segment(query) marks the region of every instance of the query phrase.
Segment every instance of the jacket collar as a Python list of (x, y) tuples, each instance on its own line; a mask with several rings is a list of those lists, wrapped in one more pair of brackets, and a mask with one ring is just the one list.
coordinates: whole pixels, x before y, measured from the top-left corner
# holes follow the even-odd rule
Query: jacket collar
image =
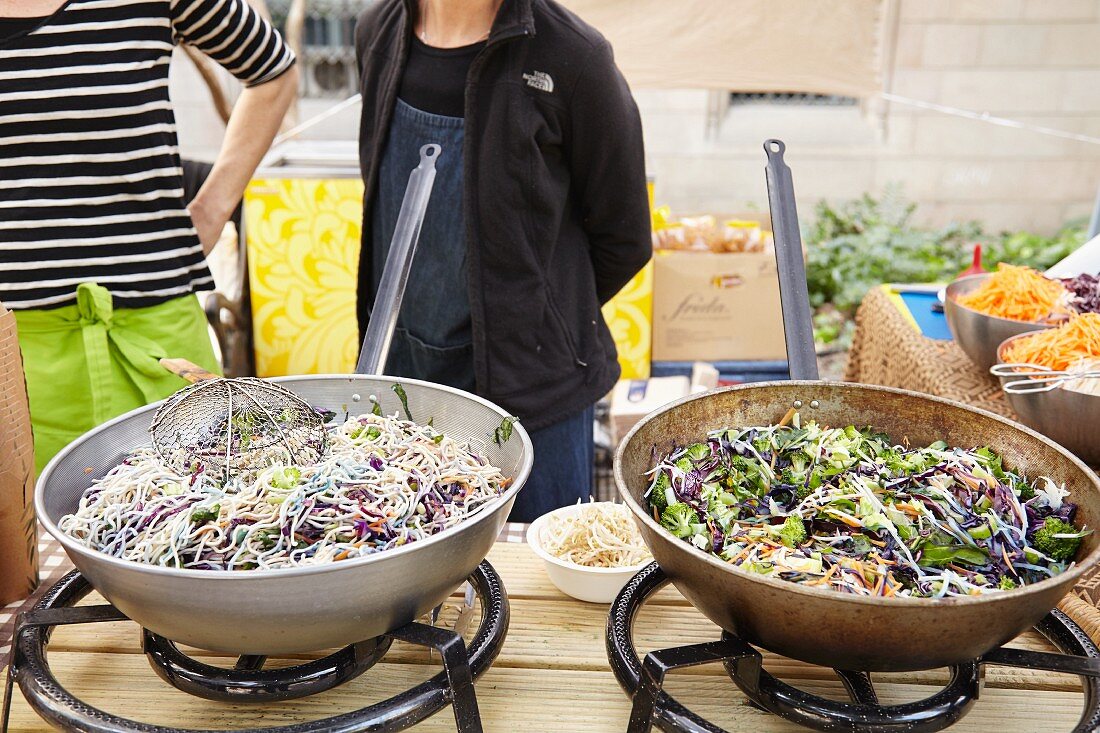
[[(503, 0), (495, 18), (490, 34), (487, 40), (491, 43), (501, 38), (517, 35), (524, 35), (535, 36), (535, 29), (533, 15), (533, 0)], [(418, 11), (418, 0), (403, 0), (408, 20), (414, 18)], [(408, 22), (408, 27), (411, 33), (412, 23)]]

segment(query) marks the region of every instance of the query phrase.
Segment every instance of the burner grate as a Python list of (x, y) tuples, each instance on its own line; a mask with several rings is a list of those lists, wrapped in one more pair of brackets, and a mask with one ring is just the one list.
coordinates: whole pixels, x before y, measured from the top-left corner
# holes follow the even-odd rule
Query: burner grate
[[(509, 604), (500, 577), (487, 560), (467, 579), (481, 603), (481, 621), (469, 645), (454, 631), (418, 623), (411, 623), (379, 638), (356, 643), (322, 659), (277, 670), (264, 670), (265, 657), (242, 656), (233, 669), (214, 667), (187, 657), (170, 641), (144, 630), (143, 647), (156, 673), (177, 688), (200, 697), (238, 702), (266, 702), (298, 698), (330, 689), (362, 674), (385, 654), (394, 639), (429, 648), (441, 655), (444, 671), (400, 694), (362, 709), (315, 721), (276, 727), (237, 730), (241, 733), (397, 733), (422, 721), (451, 704), (459, 733), (481, 733), (482, 729), (473, 682), (487, 670), (502, 649), (509, 623)], [(127, 620), (114, 606), (74, 606), (93, 589), (76, 570), (55, 584), (32, 611), (18, 617), (0, 720), (0, 733), (6, 733), (13, 687), (16, 683), (33, 709), (48, 722), (60, 728), (95, 733), (202, 733), (128, 720), (85, 704), (61, 686), (50, 669), (45, 651), (54, 626)]]
[(633, 702), (627, 733), (647, 733), (655, 726), (668, 733), (727, 733), (691, 711), (662, 689), (667, 672), (680, 668), (722, 661), (730, 677), (755, 706), (814, 730), (860, 733), (932, 733), (949, 727), (966, 714), (981, 692), (985, 664), (1022, 667), (1081, 675), (1085, 693), (1084, 713), (1074, 733), (1100, 730), (1100, 650), (1065, 614), (1054, 610), (1035, 628), (1065, 654), (1043, 653), (1010, 648), (995, 649), (978, 660), (951, 668), (951, 679), (943, 690), (921, 701), (899, 705), (880, 706), (868, 673), (835, 670), (852, 700), (847, 703), (811, 695), (779, 680), (763, 669), (761, 653), (737, 637), (725, 632), (718, 641), (653, 651), (641, 662), (631, 638), (636, 615), (648, 599), (670, 581), (655, 563), (641, 570), (626, 586), (612, 606), (608, 621), (606, 642), (609, 660), (615, 675)]

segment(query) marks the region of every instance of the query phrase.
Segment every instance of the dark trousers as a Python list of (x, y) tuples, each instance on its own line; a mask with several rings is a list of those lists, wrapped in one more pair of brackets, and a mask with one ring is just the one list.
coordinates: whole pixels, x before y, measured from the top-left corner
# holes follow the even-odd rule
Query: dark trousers
[(530, 433), (534, 451), (533, 469), (524, 487), (520, 490), (509, 518), (512, 522), (529, 522), (550, 511), (582, 500), (587, 501), (594, 489), (594, 455), (593, 432), (594, 408), (590, 407), (560, 422)]

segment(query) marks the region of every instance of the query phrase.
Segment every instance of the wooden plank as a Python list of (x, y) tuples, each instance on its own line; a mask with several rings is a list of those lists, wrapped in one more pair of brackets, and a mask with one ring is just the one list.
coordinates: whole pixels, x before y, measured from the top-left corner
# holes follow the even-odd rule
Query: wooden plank
[[(176, 691), (150, 673), (142, 659), (135, 655), (88, 653), (55, 653), (50, 657), (63, 683), (95, 706), (150, 723), (197, 728), (221, 728), (288, 724), (349, 711), (378, 700), (425, 678), (427, 670), (411, 665), (381, 664), (367, 675), (336, 690), (304, 700), (258, 706), (209, 702)], [(629, 713), (629, 701), (609, 673), (492, 667), (476, 686), (487, 731), (504, 733), (518, 730), (605, 733), (622, 733)], [(986, 690), (969, 715), (951, 731), (961, 733), (996, 730), (1005, 733), (1071, 729), (1079, 716), (1082, 697), (1073, 693), (1041, 691), (1021, 695), (995, 688)], [(793, 733), (803, 729), (751, 708), (729, 682), (716, 677), (675, 676), (669, 682), (669, 690), (691, 702), (693, 709), (734, 733), (768, 731)], [(12, 730), (22, 733), (46, 733), (52, 730), (32, 712), (17, 693), (12, 716)], [(888, 704), (926, 697), (929, 688), (920, 685), (880, 684), (879, 695)], [(415, 729), (419, 733), (455, 730), (450, 711), (446, 709)], [(804, 687), (817, 694), (838, 695), (838, 684), (808, 683)]]

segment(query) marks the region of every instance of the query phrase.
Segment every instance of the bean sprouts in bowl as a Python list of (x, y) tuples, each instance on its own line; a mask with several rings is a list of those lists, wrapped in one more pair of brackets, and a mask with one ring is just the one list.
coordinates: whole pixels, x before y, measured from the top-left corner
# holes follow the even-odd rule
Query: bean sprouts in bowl
[(652, 560), (628, 508), (615, 502), (589, 502), (564, 507), (539, 517), (528, 529), (527, 540), (534, 552), (543, 559), (550, 579), (559, 590), (579, 600), (609, 604), (633, 575)]

